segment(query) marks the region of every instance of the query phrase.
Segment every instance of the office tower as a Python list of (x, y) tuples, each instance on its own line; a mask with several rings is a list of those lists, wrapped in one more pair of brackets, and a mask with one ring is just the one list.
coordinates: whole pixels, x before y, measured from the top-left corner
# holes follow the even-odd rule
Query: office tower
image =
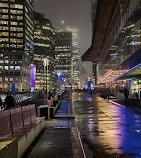
[(1, 0), (0, 3), (0, 88), (3, 90), (11, 90), (11, 89), (20, 91), (25, 90), (29, 90), (30, 88), (30, 67), (33, 62), (33, 19), (34, 15), (33, 8), (33, 0)]
[(79, 40), (78, 33), (78, 29), (71, 27), (66, 27), (66, 28), (65, 30), (69, 32), (72, 32), (72, 63), (73, 67), (72, 78), (74, 81), (75, 83), (76, 81), (77, 85), (80, 80), (80, 55)]
[(61, 75), (64, 79), (65, 77), (67, 81), (71, 79), (72, 65), (72, 33), (70, 32), (56, 32), (55, 39), (55, 50), (56, 56), (55, 54), (56, 58), (56, 74), (61, 74)]
[[(53, 84), (54, 84), (55, 74), (54, 70), (55, 66), (55, 49), (54, 42), (55, 34), (54, 29), (52, 26), (52, 24), (48, 19), (44, 18), (44, 15), (39, 13), (35, 12), (34, 20), (35, 24), (34, 37), (34, 62), (36, 66), (36, 71), (35, 84), (35, 88), (38, 89), (43, 89), (44, 85), (44, 81), (45, 83), (47, 78), (48, 82), (48, 88), (52, 88)], [(45, 74), (48, 72), (44, 72), (44, 59), (46, 59), (46, 57), (49, 61), (48, 65), (49, 69), (48, 74)]]

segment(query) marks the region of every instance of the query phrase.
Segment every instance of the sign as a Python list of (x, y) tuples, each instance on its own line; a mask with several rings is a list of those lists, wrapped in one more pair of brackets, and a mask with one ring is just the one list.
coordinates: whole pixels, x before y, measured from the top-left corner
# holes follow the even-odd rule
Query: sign
[(133, 81), (133, 84), (137, 84), (137, 81)]
[(139, 78), (138, 83), (141, 84), (141, 79), (140, 80)]
[(88, 88), (88, 89), (92, 88), (90, 86), (90, 82), (89, 80), (87, 84)]
[(32, 88), (32, 91), (35, 87), (35, 77), (36, 69), (35, 65), (31, 65), (30, 76), (30, 88)]
[(15, 84), (12, 84), (12, 91), (15, 91)]

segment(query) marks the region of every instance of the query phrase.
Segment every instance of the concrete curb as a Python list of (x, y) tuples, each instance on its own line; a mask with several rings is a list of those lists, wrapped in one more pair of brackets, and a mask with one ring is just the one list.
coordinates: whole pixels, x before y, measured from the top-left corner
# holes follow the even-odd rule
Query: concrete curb
[(86, 158), (85, 152), (83, 147), (79, 132), (77, 127), (73, 127), (71, 128), (72, 136), (72, 148), (73, 158)]

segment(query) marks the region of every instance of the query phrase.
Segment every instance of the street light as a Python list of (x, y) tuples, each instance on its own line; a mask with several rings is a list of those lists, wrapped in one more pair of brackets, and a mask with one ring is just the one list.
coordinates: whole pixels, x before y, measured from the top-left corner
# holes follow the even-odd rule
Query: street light
[[(44, 59), (44, 103), (46, 105), (48, 104), (48, 91), (47, 91), (47, 86), (48, 86), (48, 65), (49, 65), (49, 61), (48, 61), (48, 58), (46, 58)], [(46, 71), (46, 66), (47, 66), (47, 71)], [(45, 84), (45, 80), (46, 80), (46, 84)], [(45, 92), (47, 93), (46, 95)], [(45, 76), (47, 76), (45, 77)], [(46, 87), (46, 88), (45, 87)], [(46, 90), (46, 91), (45, 91)]]

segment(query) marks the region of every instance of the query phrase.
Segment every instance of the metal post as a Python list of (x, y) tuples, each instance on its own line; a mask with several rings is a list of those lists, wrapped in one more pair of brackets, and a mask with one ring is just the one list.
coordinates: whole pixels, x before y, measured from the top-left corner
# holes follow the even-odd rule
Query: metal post
[(45, 84), (45, 68), (46, 64), (45, 63), (45, 59), (44, 62), (44, 105), (46, 105), (46, 100), (45, 89), (46, 91)]
[(46, 84), (46, 88), (47, 90), (46, 101), (48, 105), (48, 59), (46, 60), (47, 64), (46, 62), (47, 67), (47, 71)]

